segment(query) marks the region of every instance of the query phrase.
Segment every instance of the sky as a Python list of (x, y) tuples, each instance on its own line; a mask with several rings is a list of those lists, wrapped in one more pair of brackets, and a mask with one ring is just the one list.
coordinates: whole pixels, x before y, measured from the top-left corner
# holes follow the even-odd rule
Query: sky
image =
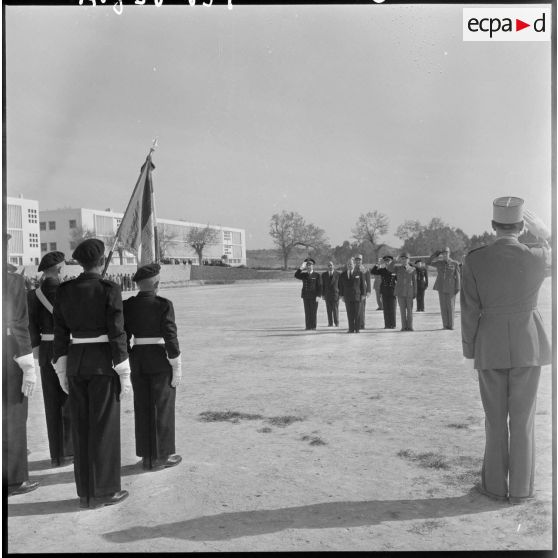
[(154, 137), (158, 137), (153, 178), (157, 216), (246, 229), (247, 249), (272, 248), (268, 225), (273, 214), (284, 210), (300, 212), (307, 222), (322, 228), (333, 247), (349, 239), (359, 215), (375, 209), (388, 216), (391, 228), (382, 240), (395, 247), (402, 245), (393, 233), (406, 219), (426, 224), (435, 216), (471, 235), (490, 230), (493, 198), (508, 195), (524, 197), (527, 207), (551, 224), (551, 42), (464, 42), (462, 38), (462, 5), (386, 5), (219, 6), (161, 5), (123, 6), (121, 16), (108, 6), (67, 6), (5, 6), (6, 195), (39, 200), (40, 209), (79, 207), (124, 211)]

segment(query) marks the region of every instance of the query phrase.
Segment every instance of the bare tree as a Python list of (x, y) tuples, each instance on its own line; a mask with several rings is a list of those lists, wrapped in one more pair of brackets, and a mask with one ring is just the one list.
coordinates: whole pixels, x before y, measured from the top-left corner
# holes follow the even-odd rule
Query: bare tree
[(425, 227), (417, 220), (406, 220), (403, 224), (399, 225), (395, 233), (395, 234), (400, 240), (405, 241), (419, 234)]
[(388, 232), (389, 228), (389, 218), (385, 215), (376, 210), (360, 215), (354, 227), (351, 231), (355, 240), (359, 243), (367, 241), (371, 244), (374, 253), (385, 244), (379, 242), (380, 237)]
[(302, 247), (319, 251), (325, 248), (327, 244), (324, 230), (312, 224), (306, 224), (304, 218), (299, 214), (295, 212), (288, 212), (284, 210), (279, 214), (274, 214), (270, 221), (270, 229), (269, 233), (277, 247), (278, 251), (283, 259), (283, 266), (285, 270), (287, 269), (289, 256), (295, 247)]
[(70, 248), (73, 250), (84, 240), (91, 238), (96, 238), (95, 232), (80, 225), (78, 225), (70, 230), (70, 234), (69, 238), (70, 242)]
[(163, 224), (157, 226), (157, 237), (159, 249), (159, 256), (161, 260), (167, 257), (167, 253), (171, 245), (175, 244), (179, 236), (177, 232), (169, 229)]
[(188, 230), (185, 237), (186, 241), (195, 251), (198, 257), (200, 265), (202, 264), (203, 256), (203, 252), (206, 246), (216, 244), (218, 240), (218, 230), (207, 226), (203, 228), (197, 227), (193, 227)]

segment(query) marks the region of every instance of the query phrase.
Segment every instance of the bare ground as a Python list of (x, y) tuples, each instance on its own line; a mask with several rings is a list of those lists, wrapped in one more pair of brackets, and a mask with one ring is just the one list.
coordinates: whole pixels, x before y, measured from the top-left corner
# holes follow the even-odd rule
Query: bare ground
[[(177, 394), (177, 451), (185, 458), (180, 466), (157, 473), (143, 473), (135, 456), (132, 399), (122, 405), (122, 487), (130, 491), (130, 497), (118, 506), (93, 510), (79, 510), (71, 466), (60, 469), (50, 468), (41, 386), (31, 400), (28, 433), (30, 476), (42, 484), (37, 491), (8, 499), (7, 550), (14, 553), (115, 552), (300, 551), (353, 550), (368, 551), (489, 550), (550, 549), (552, 545), (552, 434), (551, 367), (543, 367), (538, 397), (536, 500), (518, 507), (489, 500), (469, 490), (479, 478), (484, 442), (483, 415), (476, 378), (462, 364), (458, 315), (456, 331), (442, 330), (436, 292), (427, 291), (425, 313), (415, 314), (415, 333), (383, 329), (382, 315), (369, 298), (366, 331), (347, 336), (344, 310), (340, 329), (326, 327), (325, 304), (319, 303), (317, 332), (305, 332), (299, 282), (291, 281), (183, 288), (160, 293), (174, 301), (186, 374)], [(540, 307), (549, 330), (551, 319), (551, 285), (548, 279), (541, 292)]]

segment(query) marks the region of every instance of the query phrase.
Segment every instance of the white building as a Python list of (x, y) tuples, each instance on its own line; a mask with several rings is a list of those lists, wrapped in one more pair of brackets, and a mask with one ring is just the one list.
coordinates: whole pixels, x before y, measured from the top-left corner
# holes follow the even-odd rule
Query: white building
[[(124, 213), (113, 212), (109, 209), (101, 210), (78, 208), (65, 208), (61, 209), (40, 211), (40, 252), (43, 256), (47, 251), (58, 250), (64, 252), (69, 260), (75, 247), (83, 237), (84, 233), (88, 233), (104, 241), (108, 252), (112, 247), (115, 235)], [(184, 262), (189, 260), (194, 265), (199, 263), (197, 253), (186, 242), (186, 233), (193, 228), (206, 228), (205, 224), (157, 218), (158, 235), (164, 250), (163, 258)], [(203, 260), (224, 260), (232, 266), (246, 265), (246, 247), (245, 230), (231, 227), (208, 225), (216, 234), (215, 242), (204, 247)], [(122, 264), (136, 264), (136, 259), (133, 254), (124, 252)], [(113, 263), (120, 263), (118, 253), (113, 256)]]
[(7, 251), (8, 261), (15, 265), (38, 265), (41, 257), (41, 252), (39, 244), (40, 240), (39, 221), (39, 206), (38, 201), (25, 199), (21, 196), (16, 198), (12, 197), (6, 197), (6, 225), (7, 233), (11, 235), (11, 239), (8, 242)]

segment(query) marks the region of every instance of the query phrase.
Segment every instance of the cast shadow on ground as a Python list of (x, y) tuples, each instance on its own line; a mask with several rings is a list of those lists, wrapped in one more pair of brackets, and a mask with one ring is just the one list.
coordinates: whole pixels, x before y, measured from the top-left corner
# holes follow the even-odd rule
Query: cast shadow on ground
[(29, 461), (28, 464), (28, 471), (30, 472), (43, 470), (54, 469), (56, 468), (51, 465), (51, 460), (49, 459), (43, 459), (45, 460), (35, 461)]
[(45, 501), (39, 502), (17, 503), (12, 503), (8, 499), (7, 514), (8, 517), (17, 517), (41, 515), (49, 515), (67, 513), (75, 513), (80, 511), (78, 495), (72, 499), (66, 500)]
[(388, 521), (401, 521), (443, 518), (462, 515), (482, 513), (502, 508), (508, 504), (492, 501), (475, 493), (471, 492), (461, 497), (406, 500), (386, 500), (329, 502), (310, 505), (267, 510), (259, 510), (224, 513), (153, 526), (143, 525), (106, 533), (101, 536), (112, 543), (127, 543), (145, 539), (168, 538), (202, 541), (228, 540), (241, 537), (263, 535), (282, 531), (288, 529), (315, 529), (346, 528), (376, 525)]

